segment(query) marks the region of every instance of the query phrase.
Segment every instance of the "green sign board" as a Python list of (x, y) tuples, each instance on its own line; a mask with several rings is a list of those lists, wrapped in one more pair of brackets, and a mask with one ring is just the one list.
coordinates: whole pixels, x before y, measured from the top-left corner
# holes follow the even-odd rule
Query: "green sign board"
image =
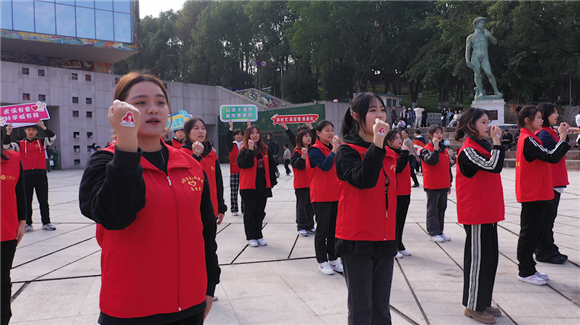
[(220, 108), (220, 119), (222, 122), (237, 121), (249, 121), (254, 122), (258, 120), (258, 111), (256, 105), (221, 105)]

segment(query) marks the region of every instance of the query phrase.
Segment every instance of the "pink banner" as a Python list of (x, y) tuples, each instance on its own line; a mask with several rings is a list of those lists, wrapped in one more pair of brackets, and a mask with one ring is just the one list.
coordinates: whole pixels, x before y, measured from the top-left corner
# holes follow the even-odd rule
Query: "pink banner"
[(8, 106), (2, 106), (0, 109), (0, 125), (3, 126), (7, 124), (11, 124), (15, 127), (37, 124), (38, 120), (44, 120), (51, 119), (45, 103), (41, 102), (37, 102), (35, 103), (31, 103)]
[(318, 120), (319, 116), (318, 114), (311, 114), (289, 115), (280, 115), (276, 114), (270, 118), (272, 119), (274, 125), (282, 123), (288, 124), (307, 123), (309, 122), (312, 123), (316, 122)]

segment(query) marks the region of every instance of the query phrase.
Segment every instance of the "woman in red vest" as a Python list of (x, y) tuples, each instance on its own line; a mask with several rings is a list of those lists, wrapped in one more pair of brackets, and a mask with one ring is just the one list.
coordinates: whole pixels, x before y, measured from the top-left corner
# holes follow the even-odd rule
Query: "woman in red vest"
[[(499, 256), (498, 245), (497, 222), (505, 220), (503, 190), (500, 173), (502, 169), (505, 156), (505, 149), (501, 144), (501, 130), (497, 125), (489, 126), (489, 119), (486, 111), (478, 108), (469, 108), (460, 119), (455, 139), (459, 141), (467, 136), (463, 145), (458, 152), (456, 172), (457, 214), (459, 223), (464, 225), (466, 236), (464, 255), (464, 275), (463, 304), (466, 308), (463, 314), (483, 323), (491, 324), (495, 323), (494, 317), (501, 316), (501, 311), (497, 308), (491, 306), (492, 296)], [(483, 139), (491, 135), (493, 145)]]
[[(1, 166), (0, 189), (2, 196), (2, 202), (0, 212), (0, 221), (1, 231), (0, 235), (1, 245), (1, 294), (0, 298), (1, 304), (1, 324), (8, 324), (12, 314), (10, 305), (12, 285), (10, 275), (11, 270), (16, 248), (24, 235), (24, 228), (26, 224), (26, 210), (25, 191), (23, 179), (23, 167), (20, 161), (20, 156), (18, 152), (5, 150), (2, 146), (0, 154), (1, 154), (0, 162)], [(2, 128), (2, 139), (5, 135), (5, 128)]]
[(296, 140), (296, 147), (292, 156), (290, 157), (294, 175), (294, 184), (296, 199), (296, 219), (298, 234), (304, 237), (309, 235), (307, 234), (315, 234), (316, 229), (314, 227), (314, 210), (310, 198), (310, 181), (306, 167), (309, 162), (308, 157), (308, 149), (310, 148), (312, 139), (311, 134), (307, 129), (299, 130)]
[(411, 168), (409, 158), (409, 149), (403, 144), (401, 135), (397, 130), (392, 130), (387, 133), (385, 139), (388, 147), (395, 152), (397, 159), (396, 177), (397, 181), (396, 193), (397, 197), (396, 222), (397, 226), (397, 244), (398, 250), (396, 258), (401, 258), (404, 256), (410, 256), (411, 252), (407, 250), (402, 242), (402, 235), (407, 215), (410, 202), (411, 190)]
[(397, 252), (396, 233), (396, 193), (397, 183), (395, 174), (397, 162), (396, 153), (384, 145), (385, 136), (390, 129), (386, 121), (386, 111), (381, 98), (372, 93), (362, 93), (355, 97), (343, 120), (342, 131), (346, 142), (341, 145), (336, 158), (336, 167), (341, 189), (336, 230), (337, 244), (337, 254), (341, 256), (344, 264), (344, 271), (348, 292), (348, 324), (391, 324), (390, 305), (390, 295), (393, 272), (394, 258)]
[(79, 194), (81, 212), (97, 223), (97, 240), (102, 249), (101, 263), (100, 324), (202, 324), (212, 305), (212, 298), (220, 273), (216, 252), (216, 224), (207, 177), (197, 160), (166, 144), (160, 136), (167, 123), (170, 110), (166, 89), (158, 78), (150, 75), (131, 72), (120, 79), (115, 91), (115, 100), (109, 109), (108, 118), (116, 134), (115, 144), (92, 155), (82, 178)]
[(335, 272), (343, 272), (343, 267), (335, 252), (335, 236), (339, 194), (338, 180), (334, 162), (335, 156), (341, 142), (340, 138), (334, 134), (334, 127), (332, 123), (326, 120), (321, 120), (316, 127), (318, 140), (308, 151), (309, 164), (307, 165), (310, 182), (310, 197), (316, 217), (317, 228), (315, 235), (315, 252), (317, 261), (319, 264), (318, 270), (324, 274), (331, 275)]
[[(536, 263), (533, 258), (533, 254), (536, 250), (547, 205), (550, 205), (554, 197), (552, 170), (551, 164), (555, 164), (559, 162), (570, 148), (569, 144), (559, 140), (551, 151), (545, 148), (542, 141), (534, 134), (541, 130), (543, 123), (542, 113), (535, 105), (528, 105), (523, 107), (519, 106), (515, 108), (518, 115), (518, 126), (521, 127), (516, 156), (516, 198), (522, 205), (520, 220), (520, 233), (518, 238), (517, 255), (519, 272), (518, 279), (524, 282), (537, 285), (544, 285), (549, 278), (547, 274), (538, 272), (535, 267)], [(558, 128), (560, 139), (565, 139), (569, 127), (568, 123), (562, 123)]]
[(422, 149), (420, 153), (423, 163), (423, 175), (424, 187), (427, 197), (427, 204), (426, 223), (429, 236), (429, 240), (441, 243), (452, 239), (443, 233), (445, 212), (447, 205), (447, 197), (451, 192), (452, 175), (451, 173), (449, 155), (442, 141), (443, 135), (443, 131), (441, 127), (437, 126), (431, 126), (428, 130), (429, 137), (431, 141)]
[[(240, 169), (237, 164), (237, 160), (240, 148), (243, 143), (244, 132), (240, 129), (235, 129), (234, 131), (233, 121), (229, 121), (228, 126), (228, 130), (225, 137), (225, 142), (229, 153), (230, 175), (230, 197), (231, 211), (234, 216), (238, 216), (239, 209), (238, 208), (238, 196), (240, 181)], [(241, 212), (244, 213), (244, 204), (241, 200)], [(251, 122), (247, 122), (247, 126), (251, 126)]]
[[(539, 241), (535, 252), (537, 261), (555, 264), (562, 264), (567, 260), (568, 256), (560, 253), (558, 247), (554, 242), (554, 236), (553, 229), (556, 216), (557, 216), (560, 197), (569, 183), (565, 157), (563, 157), (556, 163), (551, 165), (554, 194), (554, 198), (550, 203), (545, 205), (544, 219), (541, 227)], [(559, 115), (557, 106), (552, 103), (540, 103), (537, 107), (544, 115), (542, 129), (536, 132), (536, 136), (542, 141), (544, 147), (549, 150), (552, 150), (560, 140), (554, 127), (557, 123)]]
[(227, 207), (224, 202), (223, 195), (223, 180), (220, 166), (217, 155), (210, 143), (207, 140), (207, 132), (205, 123), (200, 117), (195, 117), (188, 120), (184, 126), (184, 130), (186, 137), (181, 150), (196, 159), (201, 165), (207, 177), (209, 184), (212, 204), (217, 220), (218, 226), (222, 223)]
[(277, 183), (275, 172), (276, 172), (276, 163), (271, 152), (267, 146), (262, 140), (260, 130), (255, 126), (250, 126), (246, 129), (243, 140), (243, 143), (238, 156), (237, 163), (241, 170), (240, 175), (240, 191), (245, 208), (244, 217), (244, 227), (247, 241), (250, 247), (266, 246), (268, 242), (263, 238), (262, 229), (262, 225), (265, 215), (265, 209), (268, 197), (272, 197), (272, 189)]

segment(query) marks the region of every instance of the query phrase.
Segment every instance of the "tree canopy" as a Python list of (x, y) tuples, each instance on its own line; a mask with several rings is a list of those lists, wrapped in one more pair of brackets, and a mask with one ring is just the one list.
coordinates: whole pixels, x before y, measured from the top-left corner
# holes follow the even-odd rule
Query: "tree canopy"
[(434, 89), (439, 95), (439, 103), (464, 102), (464, 91), (468, 97), (474, 90), (473, 73), (465, 64), (465, 39), (473, 30), (472, 22), (475, 17), (486, 17), (485, 27), (498, 39), (498, 44), (489, 47), (490, 62), (500, 90), (508, 101), (520, 102), (557, 101), (567, 98), (569, 80), (573, 81), (573, 103), (578, 104), (580, 73), (580, 1), (493, 1), (477, 2), (455, 1), (251, 1), (198, 1), (188, 0), (178, 12), (166, 11), (156, 18), (146, 17), (140, 21), (141, 52), (115, 65), (115, 73), (124, 73), (134, 69), (147, 69), (166, 80), (187, 82), (236, 88), (269, 88), (274, 95), (296, 103), (324, 99), (348, 100), (355, 93), (366, 91), (401, 94), (403, 85), (408, 88), (410, 99), (414, 103), (423, 88)]

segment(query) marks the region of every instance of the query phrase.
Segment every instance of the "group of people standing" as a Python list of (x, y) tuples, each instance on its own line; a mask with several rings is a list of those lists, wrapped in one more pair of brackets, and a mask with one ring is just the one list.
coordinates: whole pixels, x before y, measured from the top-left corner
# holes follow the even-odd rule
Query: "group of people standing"
[[(152, 75), (131, 72), (120, 79), (107, 117), (116, 135), (112, 145), (92, 155), (84, 172), (79, 191), (80, 212), (97, 223), (97, 240), (102, 249), (101, 265), (102, 275), (99, 324), (202, 324), (212, 307), (214, 292), (220, 277), (216, 240), (216, 225), (222, 222), (227, 208), (224, 201), (221, 169), (215, 150), (208, 141), (205, 122), (198, 117), (190, 119), (171, 141), (165, 142), (161, 137), (171, 111), (166, 90), (161, 81)], [(412, 188), (420, 186), (414, 171), (422, 167), (424, 187), (427, 196), (427, 228), (429, 240), (439, 243), (451, 240), (444, 232), (444, 216), (453, 179), (448, 151), (443, 142), (443, 128), (434, 125), (428, 129), (429, 141), (421, 141), (420, 131), (412, 142), (407, 131), (390, 130), (383, 100), (372, 92), (356, 95), (345, 114), (341, 127), (342, 139), (335, 134), (334, 124), (326, 120), (319, 121), (315, 129), (308, 125), (299, 128), (296, 136), (282, 124), (295, 148), (290, 158), (294, 176), (297, 230), (300, 236), (315, 235), (314, 246), (319, 271), (325, 274), (344, 272), (348, 293), (348, 324), (391, 324), (390, 297), (394, 258), (412, 255), (401, 241)], [(502, 311), (490, 305), (498, 262), (497, 222), (504, 220), (504, 200), (500, 174), (506, 152), (500, 142), (501, 130), (491, 125), (485, 110), (471, 108), (464, 113), (458, 124), (455, 140), (465, 139), (457, 157), (456, 184), (458, 221), (465, 229), (463, 305), (467, 316), (490, 325)], [(521, 228), (517, 251), (520, 282), (544, 285), (549, 275), (536, 271), (534, 259), (551, 263), (562, 263), (567, 259), (554, 243), (552, 230), (560, 196), (568, 181), (563, 157), (570, 146), (563, 141), (569, 126), (565, 123), (553, 130), (558, 118), (556, 105), (543, 103), (537, 106), (518, 107), (518, 124), (521, 128), (517, 155), (516, 190), (518, 202), (522, 203)], [(226, 139), (230, 160), (231, 213), (243, 212), (245, 235), (250, 247), (267, 246), (262, 230), (266, 204), (277, 181), (274, 155), (263, 139), (259, 128), (248, 123), (246, 130), (235, 129), (230, 121)], [(6, 300), (4, 278), (5, 239), (12, 242), (12, 251), (22, 237), (26, 210), (24, 189), (18, 175), (23, 173), (16, 154), (2, 150), (2, 172), (9, 170), (15, 175), (2, 181), (2, 191), (11, 190), (14, 204), (2, 206), (2, 316)], [(243, 200), (238, 204), (238, 189)], [(490, 135), (493, 143), (484, 140)]]

